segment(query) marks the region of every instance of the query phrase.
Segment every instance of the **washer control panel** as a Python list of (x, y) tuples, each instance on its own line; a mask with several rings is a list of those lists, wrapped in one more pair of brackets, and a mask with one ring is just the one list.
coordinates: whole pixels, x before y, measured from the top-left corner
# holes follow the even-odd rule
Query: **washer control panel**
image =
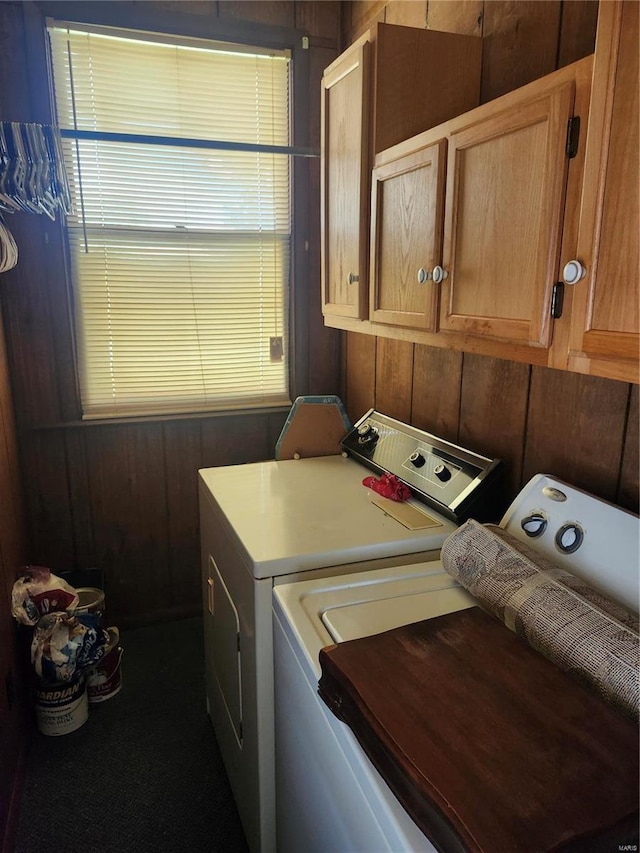
[(635, 515), (571, 485), (545, 474), (536, 474), (518, 494), (499, 524), (516, 538), (529, 543), (531, 547), (543, 554), (553, 563), (580, 577), (613, 599), (637, 613), (640, 596), (640, 519)]
[[(497, 484), (502, 467), (500, 460), (493, 460), (470, 451), (371, 409), (354, 427), (341, 443), (345, 451), (376, 472), (393, 474), (406, 483), (417, 498), (424, 501), (455, 521), (461, 522), (471, 515), (472, 508), (478, 509), (477, 501)], [(491, 501), (483, 501), (486, 520), (498, 520), (492, 513)]]

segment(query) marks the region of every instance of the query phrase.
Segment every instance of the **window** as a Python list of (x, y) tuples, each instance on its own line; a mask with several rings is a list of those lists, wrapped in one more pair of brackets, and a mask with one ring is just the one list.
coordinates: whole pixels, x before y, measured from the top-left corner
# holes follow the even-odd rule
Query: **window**
[(147, 415), (288, 404), (287, 334), (290, 255), (290, 177), (289, 54), (279, 51), (55, 22), (49, 25), (58, 121), (62, 134), (74, 210), (67, 220), (72, 269), (81, 397), (84, 418)]

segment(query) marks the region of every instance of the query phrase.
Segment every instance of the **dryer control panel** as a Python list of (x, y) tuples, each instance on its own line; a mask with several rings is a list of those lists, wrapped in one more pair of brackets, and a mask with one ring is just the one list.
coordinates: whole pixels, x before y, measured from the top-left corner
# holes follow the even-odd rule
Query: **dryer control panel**
[(459, 523), (471, 516), (483, 521), (497, 521), (500, 513), (497, 489), (503, 466), (500, 460), (485, 457), (371, 409), (355, 425), (340, 444), (347, 453), (375, 472), (393, 474), (409, 486), (416, 497)]

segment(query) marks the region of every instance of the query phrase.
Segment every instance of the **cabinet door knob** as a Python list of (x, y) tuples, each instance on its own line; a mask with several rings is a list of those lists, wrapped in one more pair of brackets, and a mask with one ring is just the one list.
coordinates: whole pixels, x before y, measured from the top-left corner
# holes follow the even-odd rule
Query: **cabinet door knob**
[(586, 275), (586, 269), (582, 263), (578, 260), (575, 259), (570, 261), (564, 266), (563, 273), (563, 279), (566, 285), (573, 285), (575, 284)]
[(417, 280), (419, 284), (423, 284), (427, 281), (433, 279), (432, 273), (424, 268), (420, 268), (417, 273)]
[(359, 275), (358, 275), (351, 272), (347, 274), (347, 283), (350, 285), (359, 282)]
[(433, 268), (432, 276), (434, 283), (439, 284), (448, 277), (448, 271), (444, 270), (439, 264)]

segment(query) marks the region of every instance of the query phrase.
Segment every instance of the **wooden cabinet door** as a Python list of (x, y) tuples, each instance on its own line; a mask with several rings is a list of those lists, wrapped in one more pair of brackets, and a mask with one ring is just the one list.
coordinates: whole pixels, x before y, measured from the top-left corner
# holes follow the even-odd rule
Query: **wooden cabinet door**
[(364, 315), (367, 278), (369, 183), (369, 118), (368, 114), (369, 42), (361, 39), (326, 70), (322, 83), (322, 128), (321, 196), (323, 309), (325, 315), (362, 319)]
[(432, 145), (375, 167), (372, 174), (370, 285), (370, 317), (371, 321), (436, 331), (440, 288), (432, 282), (433, 267), (441, 262), (442, 225), (444, 206), (446, 139)]
[(638, 151), (639, 139), (638, 18), (639, 8), (637, 0), (601, 3), (594, 67), (594, 79), (585, 160), (585, 176), (578, 236), (577, 258), (586, 268), (586, 276), (573, 287), (570, 365), (601, 375), (635, 382), (639, 382), (640, 321), (639, 258), (638, 240), (639, 228), (639, 182)]
[(566, 152), (567, 128), (574, 104), (575, 82), (563, 74), (560, 79), (548, 77), (524, 87), (520, 98), (509, 109), (497, 105), (493, 114), (490, 105), (475, 111), (453, 123), (449, 139), (443, 265), (445, 269), (440, 328), (535, 347), (549, 347), (551, 334), (550, 304), (558, 270), (568, 159)]

